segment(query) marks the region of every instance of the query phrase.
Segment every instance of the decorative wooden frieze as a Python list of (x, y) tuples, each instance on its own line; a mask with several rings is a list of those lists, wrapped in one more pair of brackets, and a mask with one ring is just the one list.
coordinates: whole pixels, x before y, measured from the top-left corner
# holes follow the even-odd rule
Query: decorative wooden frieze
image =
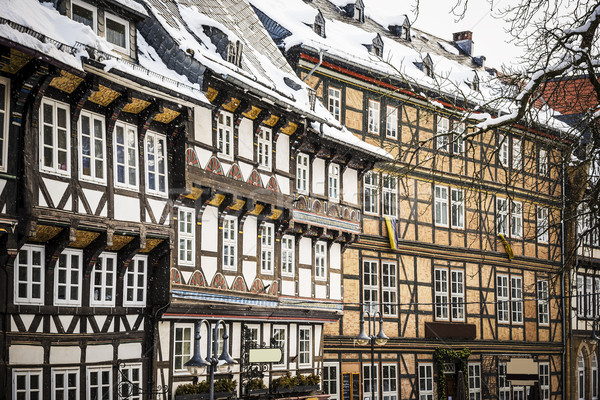
[(217, 96), (219, 92), (219, 91), (212, 87), (208, 87), (206, 94), (207, 99), (212, 103), (213, 103)]
[(262, 109), (253, 105), (250, 105), (247, 109), (242, 112), (242, 115), (249, 119), (254, 120), (259, 116), (262, 111)]
[(79, 86), (84, 80), (84, 78), (63, 70), (61, 70), (59, 76), (55, 77), (51, 80), (50, 85), (51, 86), (69, 94), (72, 94)]
[(270, 114), (269, 116), (262, 121), (262, 123), (268, 126), (272, 127), (276, 126), (274, 125), (279, 121), (280, 117), (274, 114)]
[(107, 87), (100, 84), (97, 91), (93, 92), (88, 99), (89, 101), (104, 107), (106, 107), (110, 104), (120, 96), (123, 95), (119, 92)]
[(194, 148), (190, 147), (186, 148), (185, 157), (186, 164), (190, 166), (201, 167), (199, 161), (197, 154)]
[(236, 111), (239, 106), (241, 102), (242, 101), (234, 97), (230, 97), (229, 99), (225, 100), (221, 107), (226, 110), (232, 113)]
[(134, 114), (138, 114), (142, 111), (146, 109), (151, 103), (148, 101), (142, 99), (136, 98), (132, 98), (130, 103), (124, 106), (122, 111), (125, 112)]
[(298, 124), (294, 122), (290, 121), (287, 121), (285, 125), (283, 125), (280, 129), (281, 132), (289, 136), (295, 133), (298, 127)]

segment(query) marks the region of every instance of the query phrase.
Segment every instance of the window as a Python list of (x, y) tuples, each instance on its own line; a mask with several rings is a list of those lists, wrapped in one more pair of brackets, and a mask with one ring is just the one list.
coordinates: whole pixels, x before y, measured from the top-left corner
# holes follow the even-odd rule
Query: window
[(512, 141), (512, 168), (515, 169), (521, 169), (523, 165), (522, 164), (522, 140), (518, 138), (513, 138)]
[(377, 400), (378, 392), (378, 371), (376, 365), (363, 364), (363, 400), (372, 400), (371, 394), (372, 396), (373, 385), (375, 389), (375, 400)]
[(496, 216), (497, 224), (497, 233), (499, 234), (506, 235), (508, 231), (508, 211), (507, 200), (502, 198), (497, 198)]
[(498, 363), (498, 400), (510, 400), (510, 382), (506, 379), (507, 369), (506, 363)]
[(546, 176), (548, 172), (548, 154), (546, 150), (544, 149), (540, 149), (539, 151), (538, 166), (538, 172), (540, 176)]
[(195, 211), (195, 209), (180, 207), (178, 210), (178, 263), (182, 265), (195, 266)]
[(115, 46), (117, 50), (125, 52), (126, 54), (129, 53), (129, 22), (121, 18), (109, 13), (105, 12), (106, 40)]
[(248, 334), (249, 344), (250, 344), (256, 348), (260, 347), (259, 336), (259, 332), (260, 326), (258, 325), (246, 325), (246, 326), (248, 330)]
[(265, 274), (273, 274), (274, 236), (274, 225), (270, 223), (266, 223), (262, 226), (261, 233), (261, 272)]
[(326, 274), (327, 266), (327, 246), (325, 242), (319, 241), (315, 243), (315, 279), (323, 280), (327, 278), (327, 272)]
[[(539, 362), (538, 365), (539, 378), (540, 396), (540, 400), (548, 400), (550, 397), (550, 391), (549, 393), (550, 385), (550, 376), (549, 363), (543, 363)], [(592, 373), (592, 380), (593, 378), (593, 371)]]
[(375, 134), (379, 134), (380, 122), (380, 103), (372, 100), (368, 100), (368, 132)]
[(287, 363), (287, 357), (286, 344), (288, 340), (287, 335), (287, 328), (284, 326), (273, 326), (273, 336), (275, 346), (281, 348), (282, 352), (282, 358), (279, 362), (273, 364), (282, 366)]
[(294, 276), (295, 251), (295, 242), (293, 236), (283, 236), (281, 240), (281, 244), (282, 254), (281, 258), (282, 260), (282, 275), (287, 276)]
[(511, 276), (511, 298), (512, 320), (513, 323), (519, 323), (519, 324), (523, 322), (523, 301), (522, 282), (522, 278), (519, 276)]
[(508, 167), (508, 160), (509, 156), (508, 149), (508, 141), (506, 135), (499, 135), (498, 138), (498, 156), (500, 164), (504, 167)]
[(435, 186), (435, 224), (439, 226), (448, 226), (448, 188), (441, 186)]
[(81, 306), (80, 290), (82, 279), (82, 258), (83, 254), (81, 250), (75, 250), (67, 249), (62, 252), (58, 259), (54, 275), (55, 276), (54, 293), (55, 296), (54, 301), (54, 305), (64, 305)]
[(389, 175), (383, 174), (382, 177), (382, 209), (383, 215), (388, 216), (397, 217), (397, 179), (394, 177)]
[(339, 201), (339, 191), (340, 169), (337, 164), (330, 163), (328, 169), (328, 189), (329, 199), (333, 201)]
[(218, 147), (218, 152), (221, 157), (229, 159), (233, 159), (233, 114), (223, 111), (219, 112), (217, 125)]
[[(435, 278), (435, 311), (436, 319), (441, 320), (449, 320), (449, 315), (451, 315), (452, 320), (459, 320), (464, 321), (464, 271), (460, 270), (450, 270), (450, 286), (448, 280), (449, 270), (444, 268), (435, 268), (434, 274)], [(449, 308), (451, 312), (449, 313)]]
[(309, 166), (309, 157), (304, 154), (298, 154), (296, 161), (296, 188), (299, 192), (304, 193), (308, 193), (308, 188)]
[(448, 320), (448, 271), (445, 269), (435, 268), (435, 313), (436, 319), (443, 320)]
[(298, 361), (299, 365), (308, 365), (312, 363), (312, 348), (311, 344), (312, 340), (311, 335), (311, 327), (299, 327), (298, 350)]
[(145, 138), (146, 146), (146, 151), (145, 155), (146, 161), (147, 183), (146, 181), (147, 191), (150, 193), (161, 195), (166, 195), (167, 193), (168, 182), (167, 173), (167, 154), (166, 137), (152, 132), (148, 131)]
[(398, 107), (386, 106), (386, 136), (389, 138), (396, 139), (398, 135)]
[(586, 294), (585, 297), (586, 311), (586, 315), (589, 319), (593, 317), (592, 295), (593, 297), (593, 280), (591, 276), (586, 276), (585, 279), (586, 287), (585, 285), (585, 290)]
[(40, 158), (42, 162), (40, 167), (43, 171), (55, 173), (63, 175), (69, 175), (70, 165), (70, 112), (67, 104), (43, 98), (40, 110)]
[(509, 308), (509, 294), (508, 275), (497, 275), (497, 303), (498, 323), (510, 323)]
[(108, 367), (90, 368), (87, 369), (88, 378), (87, 387), (88, 385), (87, 398), (90, 399), (112, 399), (112, 367), (106, 366)]
[(391, 262), (383, 262), (382, 263), (382, 300), (383, 316), (393, 316), (397, 315), (397, 285), (396, 264)]
[(549, 321), (548, 286), (548, 280), (538, 280), (537, 283), (538, 310), (538, 321), (540, 325), (548, 325)]
[(398, 395), (397, 386), (397, 366), (393, 364), (383, 364), (382, 367), (382, 388), (383, 386), (382, 395), (382, 400), (396, 400)]
[(229, 40), (227, 47), (227, 61), (239, 67), (241, 66), (242, 54), (243, 48), (243, 44), (239, 41), (234, 42)]
[(37, 369), (35, 370), (18, 370), (13, 370), (13, 380), (12, 384), (13, 390), (13, 399), (24, 400), (35, 400), (42, 399), (42, 371)]
[(10, 81), (6, 78), (0, 77), (0, 171), (5, 172), (7, 167), (8, 147), (8, 135), (10, 123), (10, 114), (9, 110), (10, 104)]
[(595, 316), (600, 316), (600, 277), (596, 277), (595, 279), (595, 283), (594, 298), (593, 300), (595, 304)]
[(585, 364), (582, 352), (578, 355), (577, 366), (577, 370), (578, 374), (577, 385), (578, 400), (585, 400)]
[(464, 150), (464, 141), (465, 123), (461, 122), (462, 123), (455, 123), (454, 129), (455, 133), (453, 137), (453, 154), (458, 155), (463, 154)]
[(464, 272), (461, 270), (451, 270), (451, 315), (453, 320), (464, 320), (464, 297), (465, 293), (464, 286)]
[(481, 400), (481, 365), (478, 363), (468, 363), (468, 372), (469, 400)]
[(191, 358), (193, 350), (193, 332), (194, 326), (190, 324), (183, 325), (175, 324), (174, 331), (174, 353), (173, 358), (174, 364), (173, 368), (175, 372), (183, 372), (187, 370), (184, 364)]
[(451, 226), (454, 228), (464, 228), (464, 208), (463, 191), (459, 189), (451, 189)]
[(438, 116), (437, 121), (437, 129), (436, 146), (439, 151), (448, 152), (449, 150), (449, 119), (445, 117)]
[(433, 364), (425, 364), (419, 363), (418, 366), (419, 392), (419, 400), (433, 400)]
[(378, 205), (379, 177), (377, 173), (373, 172), (369, 172), (365, 174), (364, 181), (364, 212), (371, 214), (378, 214)]
[(524, 386), (516, 386), (514, 387), (513, 388), (513, 400), (525, 400)]
[(363, 302), (365, 309), (362, 311), (372, 313), (377, 311), (378, 295), (378, 265), (377, 261), (371, 260), (363, 260)]
[(341, 91), (336, 88), (328, 87), (328, 108), (330, 112), (336, 120), (341, 122), (340, 105), (341, 95)]
[(513, 201), (511, 203), (511, 236), (516, 237), (522, 237), (522, 231), (523, 225), (522, 223), (523, 219), (522, 212), (522, 203)]
[(223, 269), (237, 270), (237, 218), (230, 216), (226, 216), (223, 221), (223, 252), (222, 265)]
[(577, 313), (579, 317), (581, 317), (585, 316), (585, 296), (584, 277), (581, 275), (577, 275), (576, 280), (577, 303)]
[(79, 400), (79, 368), (64, 369), (52, 368), (52, 400)]
[(22, 304), (43, 305), (44, 281), (45, 274), (44, 267), (44, 246), (24, 245), (19, 251), (15, 264), (14, 304)]
[(340, 399), (338, 387), (338, 383), (339, 379), (338, 374), (338, 364), (329, 364), (325, 363), (323, 366), (323, 389), (324, 393), (329, 394), (329, 400), (338, 400)]
[(103, 253), (98, 257), (98, 261), (93, 270), (90, 284), (91, 288), (90, 305), (95, 306), (115, 306), (115, 288), (117, 256), (115, 253)]
[(79, 121), (79, 140), (80, 146), (79, 148), (80, 178), (89, 180), (100, 183), (106, 183), (105, 174), (106, 174), (105, 157), (105, 140), (104, 117), (87, 111), (82, 111)]
[(120, 384), (118, 389), (120, 398), (126, 398), (132, 400), (142, 400), (142, 394), (141, 390), (142, 384), (142, 368), (141, 364), (126, 364), (120, 368), (120, 377), (119, 375)]
[(96, 27), (97, 23), (96, 12), (97, 14), (96, 8), (86, 3), (80, 2), (76, 0), (72, 0), (71, 6), (72, 6), (71, 10), (72, 18), (75, 21), (83, 24), (89, 26), (94, 32), (98, 32)]
[(115, 185), (132, 189), (137, 189), (138, 152), (137, 147), (137, 128), (133, 125), (117, 121), (115, 128), (115, 143), (114, 147), (115, 157)]
[[(592, 396), (592, 400), (598, 400), (598, 362), (597, 355), (593, 352), (591, 363), (591, 376)], [(549, 372), (546, 372), (546, 390), (549, 391)], [(549, 395), (541, 398), (544, 400), (549, 399)], [(547, 371), (549, 370), (549, 365), (545, 364)], [(540, 384), (541, 382), (541, 378), (542, 374), (540, 369)]]
[(146, 280), (147, 260), (147, 256), (137, 255), (131, 261), (126, 271), (124, 278), (124, 293), (123, 306), (144, 306), (146, 303)]
[(272, 133), (271, 129), (263, 126), (261, 126), (259, 131), (258, 138), (258, 164), (260, 168), (265, 169), (271, 170), (272, 166), (272, 159), (271, 155), (272, 143)]
[(548, 208), (537, 206), (537, 234), (538, 242), (543, 243), (548, 243)]

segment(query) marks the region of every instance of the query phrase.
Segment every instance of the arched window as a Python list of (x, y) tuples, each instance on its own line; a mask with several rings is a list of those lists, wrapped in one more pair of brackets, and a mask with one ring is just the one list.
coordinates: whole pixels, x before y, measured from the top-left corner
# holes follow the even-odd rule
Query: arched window
[(584, 358), (581, 352), (578, 357), (577, 366), (578, 376), (577, 380), (578, 398), (580, 400), (585, 400), (585, 365)]
[(593, 354), (591, 365), (591, 380), (592, 396), (592, 400), (598, 400), (598, 362), (596, 354)]

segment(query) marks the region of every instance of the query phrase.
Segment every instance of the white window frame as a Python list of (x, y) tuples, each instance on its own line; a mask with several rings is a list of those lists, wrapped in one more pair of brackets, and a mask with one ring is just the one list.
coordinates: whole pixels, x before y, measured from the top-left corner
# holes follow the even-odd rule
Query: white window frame
[[(121, 121), (117, 121), (114, 130), (113, 148), (114, 154), (114, 186), (122, 188), (136, 190), (138, 189), (139, 181), (138, 139), (137, 128), (135, 125), (129, 124)], [(123, 158), (122, 162), (118, 161), (118, 148), (122, 148)], [(120, 166), (123, 170), (123, 182), (119, 181), (118, 172)], [(118, 137), (120, 129), (122, 134), (123, 143), (118, 143)], [(131, 144), (128, 139), (131, 137), (135, 140)], [(132, 183), (132, 171), (136, 181)]]
[[(87, 384), (86, 383), (87, 391), (87, 399), (97, 398), (101, 398), (107, 400), (112, 400), (113, 396), (113, 390), (112, 367), (108, 366), (100, 366), (96, 367), (88, 367), (86, 372)], [(92, 388), (91, 377), (92, 373), (98, 373), (98, 388), (108, 387), (108, 398), (104, 397), (105, 396), (99, 397), (92, 396)], [(108, 372), (109, 376), (106, 383), (102, 378), (104, 372)]]
[(304, 194), (308, 194), (309, 190), (309, 173), (310, 159), (308, 155), (301, 153), (299, 153), (296, 158), (296, 188), (298, 192)]
[(512, 137), (512, 168), (518, 170), (522, 169), (523, 165), (523, 143), (522, 139), (516, 137)]
[(585, 363), (584, 358), (582, 352), (580, 352), (577, 359), (577, 371), (578, 375), (577, 382), (577, 395), (578, 400), (585, 400)]
[(496, 219), (497, 233), (502, 234), (506, 236), (508, 232), (508, 203), (507, 199), (498, 197), (496, 199)]
[(314, 260), (315, 268), (315, 280), (327, 280), (327, 243), (323, 241), (317, 241), (315, 244), (315, 262)]
[(272, 129), (261, 125), (260, 127), (257, 139), (257, 160), (259, 169), (268, 170), (270, 171), (272, 168)]
[(548, 207), (543, 207), (537, 206), (537, 210), (536, 214), (537, 220), (537, 239), (538, 243), (548, 243), (548, 236), (549, 238), (548, 231), (549, 227), (548, 220)]
[[(80, 387), (79, 368), (51, 368), (51, 400), (68, 400), (72, 398), (69, 395), (69, 391), (73, 392), (75, 396), (75, 400), (79, 400), (80, 396)], [(63, 376), (63, 387), (57, 387), (57, 376), (61, 375)], [(75, 386), (69, 386), (69, 375), (75, 375)], [(57, 391), (63, 391), (62, 395), (57, 394)]]
[[(538, 375), (539, 379), (540, 397), (541, 400), (550, 400), (550, 367), (549, 363), (545, 362), (538, 362)], [(592, 382), (593, 380), (593, 366), (592, 368)], [(593, 396), (591, 400), (596, 400)], [(594, 390), (593, 386), (591, 390)]]
[[(307, 366), (312, 365), (313, 354), (312, 339), (312, 327), (308, 326), (299, 326), (298, 331), (298, 366)], [(308, 360), (305, 359), (308, 358)]]
[(397, 263), (384, 260), (381, 263), (382, 267), (381, 275), (382, 291), (382, 311), (384, 316), (397, 316), (397, 304), (398, 300), (397, 291)]
[[(378, 390), (379, 386), (378, 375), (378, 364), (368, 363), (363, 363), (363, 400), (372, 400), (371, 396), (372, 392), (371, 385), (373, 381), (375, 384), (375, 399), (373, 400), (378, 400)], [(373, 380), (371, 378), (371, 374), (375, 375)]]
[(464, 122), (454, 122), (454, 128), (453, 143), (452, 148), (453, 146), (453, 154), (458, 155), (462, 155), (464, 152), (464, 134), (466, 130), (466, 126)]
[(594, 317), (593, 312), (594, 309), (592, 300), (593, 288), (593, 280), (592, 276), (587, 275), (586, 277), (585, 275), (585, 306), (586, 314), (587, 318), (592, 318)]
[(0, 95), (4, 96), (4, 109), (0, 109), (0, 116), (2, 119), (2, 124), (0, 124), (0, 172), (7, 172), (7, 162), (9, 142), (10, 118), (10, 95), (11, 91), (9, 78), (0, 77), (0, 84), (5, 86), (4, 93), (0, 93)]
[[(39, 165), (41, 171), (64, 176), (70, 176), (71, 152), (70, 106), (65, 103), (57, 101), (44, 97), (42, 100), (39, 111)], [(52, 115), (52, 123), (46, 123), (44, 119), (45, 111), (45, 106), (50, 106)], [(47, 128), (51, 129), (52, 143), (47, 145), (44, 139), (44, 130)], [(45, 149), (50, 149), (52, 156), (52, 163), (48, 166), (45, 165)], [(59, 110), (65, 113), (65, 126), (58, 126), (58, 112)], [(61, 168), (58, 163), (59, 153), (63, 154), (66, 158), (64, 168)], [(59, 148), (59, 135), (65, 135), (65, 146)]]
[[(43, 378), (42, 369), (13, 369), (12, 374), (12, 398), (17, 399), (18, 394), (23, 393), (25, 396), (25, 400), (30, 400), (34, 389), (38, 389), (37, 392), (38, 394), (37, 399), (43, 399)], [(24, 376), (26, 380), (26, 385), (25, 389), (17, 389), (17, 380), (19, 376)], [(38, 388), (31, 388), (31, 379), (34, 375), (38, 377)]]
[(481, 364), (477, 363), (470, 362), (468, 365), (468, 374), (469, 400), (481, 400), (482, 396), (481, 389)]
[[(166, 136), (152, 131), (147, 131), (144, 141), (145, 143), (145, 152), (144, 152), (146, 176), (146, 189), (147, 193), (157, 195), (163, 197), (167, 196), (169, 187), (168, 184), (168, 158), (167, 141)], [(154, 188), (150, 187), (151, 177), (154, 177)], [(154, 162), (154, 168), (152, 169), (151, 157)], [(165, 188), (161, 189), (161, 178), (164, 186)], [(162, 147), (162, 152), (160, 151)]]
[(236, 217), (232, 216), (225, 216), (223, 220), (223, 227), (222, 231), (223, 243), (222, 247), (223, 251), (222, 256), (222, 269), (227, 270), (236, 271), (238, 267), (238, 262), (237, 258), (238, 250), (238, 237), (237, 233), (238, 227), (238, 221)]
[[(107, 41), (115, 50), (120, 51), (128, 55), (129, 55), (131, 45), (130, 40), (130, 22), (118, 16), (111, 13), (105, 11), (105, 19), (104, 23), (105, 29), (105, 37)], [(108, 20), (111, 20), (115, 22), (124, 26), (125, 42), (125, 48), (119, 45), (111, 42), (108, 38)]]
[(293, 277), (295, 270), (295, 240), (294, 236), (288, 235), (284, 235), (281, 240), (281, 254), (282, 276), (286, 276)]
[(382, 371), (381, 375), (382, 395), (382, 400), (396, 400), (398, 395), (398, 369), (397, 364), (385, 363), (381, 365)]
[(373, 259), (364, 259), (362, 263), (363, 267), (362, 273), (363, 293), (363, 300), (364, 308), (363, 312), (367, 312), (371, 313), (378, 311), (379, 293), (379, 282), (378, 278), (379, 262)]
[(499, 135), (498, 136), (498, 157), (500, 165), (504, 167), (508, 167), (509, 159), (509, 145), (508, 140), (506, 135), (502, 134), (501, 134)]
[(78, 0), (71, 0), (71, 19), (75, 21), (73, 17), (73, 5), (76, 5), (87, 10), (92, 12), (93, 14), (93, 26), (89, 28), (92, 29), (96, 34), (97, 32), (97, 8), (88, 3), (82, 2)]
[(398, 201), (397, 188), (397, 178), (393, 176), (386, 174), (382, 174), (382, 215), (387, 216), (397, 217), (398, 212), (397, 199)]
[[(22, 246), (18, 253), (15, 263), (14, 274), (14, 305), (43, 305), (45, 293), (45, 279), (46, 275), (45, 264), (45, 250), (44, 246), (27, 244)], [(26, 268), (26, 279), (21, 281), (19, 278), (19, 268)], [(39, 286), (39, 297), (32, 297), (34, 283)], [(39, 265), (33, 263), (33, 252), (39, 253)], [(26, 296), (19, 296), (19, 285), (23, 285), (26, 292)], [(22, 255), (26, 256), (27, 260), (27, 264), (21, 264), (22, 260)], [(35, 272), (39, 272), (39, 281), (34, 281)]]
[[(105, 134), (105, 119), (102, 115), (83, 110), (80, 115), (78, 123), (78, 132), (79, 144), (78, 148), (79, 160), (79, 179), (101, 184), (106, 184), (106, 150), (107, 146)], [(88, 154), (84, 154), (83, 143), (84, 139), (88, 139), (89, 145)], [(87, 159), (89, 163), (89, 174), (84, 174), (84, 159)], [(84, 135), (84, 117), (89, 121), (88, 132)], [(96, 131), (95, 121), (100, 122), (100, 132)], [(96, 154), (98, 141), (100, 144), (101, 154)], [(101, 136), (95, 136), (99, 133)], [(100, 168), (98, 168), (100, 162)]]
[[(112, 307), (115, 305), (116, 293), (117, 259), (117, 253), (102, 253), (98, 258), (98, 260), (91, 273), (90, 286), (90, 306), (96, 306)], [(100, 300), (94, 299), (96, 290), (98, 290)], [(108, 264), (112, 265), (112, 270), (108, 269)], [(107, 298), (110, 294), (110, 298), (108, 301)], [(98, 279), (99, 284), (95, 283)]]
[(510, 308), (509, 276), (505, 274), (498, 274), (496, 277), (496, 285), (497, 307), (497, 315), (498, 323), (510, 323)]
[[(65, 249), (59, 256), (54, 269), (54, 306), (81, 306), (82, 293), (83, 257), (83, 251), (78, 249)], [(65, 287), (65, 298), (59, 298), (59, 288)], [(73, 265), (73, 257), (77, 258), (77, 265)], [(76, 271), (76, 277), (73, 276)]]
[[(591, 380), (592, 396), (592, 400), (597, 400), (599, 396), (599, 390), (598, 386), (599, 382), (598, 369), (598, 358), (596, 353), (594, 352), (591, 359)], [(545, 400), (549, 399), (549, 396), (541, 399)], [(549, 384), (548, 389), (549, 391)]]
[[(118, 392), (119, 390), (121, 394), (128, 394), (127, 399), (130, 400), (142, 400), (143, 378), (143, 369), (141, 363), (128, 363), (120, 367)], [(134, 371), (137, 371), (138, 375), (137, 380), (133, 376)], [(130, 381), (128, 382), (123, 378), (123, 374)]]
[(436, 144), (436, 150), (444, 152), (449, 152), (449, 139), (450, 123), (448, 117), (438, 116), (437, 119)]
[(549, 324), (549, 291), (548, 280), (544, 279), (537, 279), (537, 291), (538, 313), (538, 321), (539, 325), (548, 326)]
[[(175, 323), (173, 329), (173, 371), (175, 375), (184, 374), (188, 373), (187, 369), (184, 365), (192, 356), (194, 352), (195, 332), (195, 326), (191, 323)], [(181, 361), (181, 368), (178, 368), (178, 362)], [(178, 330), (181, 336), (182, 337), (178, 338)], [(186, 336), (186, 331), (190, 334)]]
[(379, 175), (377, 172), (369, 171), (364, 176), (364, 202), (363, 206), (365, 214), (378, 215), (379, 211)]
[(338, 122), (341, 122), (341, 90), (337, 88), (333, 87), (328, 87), (328, 110)]
[(435, 185), (434, 191), (435, 195), (434, 220), (436, 226), (448, 227), (448, 187)]
[[(340, 390), (339, 383), (340, 367), (338, 363), (329, 363), (325, 362), (323, 365), (323, 381), (322, 386), (324, 393), (329, 394), (329, 400), (340, 400)], [(330, 390), (333, 388), (335, 390)]]
[(436, 320), (440, 320), (445, 321), (449, 320), (449, 313), (448, 311), (449, 307), (448, 290), (449, 292), (448, 277), (448, 268), (434, 268), (434, 287), (435, 309), (435, 316)]
[(451, 303), (450, 306), (450, 316), (453, 321), (465, 321), (465, 275), (463, 270), (457, 269), (451, 269), (450, 272), (450, 287), (449, 285)]
[(507, 364), (504, 362), (500, 362), (498, 365), (498, 400), (510, 400), (510, 395), (511, 391), (510, 382), (506, 379), (507, 369)]
[(540, 148), (539, 150), (538, 163), (538, 174), (543, 177), (547, 176), (548, 172), (548, 152), (545, 148)]
[(437, 266), (434, 270), (434, 287), (435, 309), (435, 316), (436, 320), (447, 321), (465, 321), (464, 300), (465, 292), (464, 271), (459, 269), (450, 269)]
[(595, 277), (594, 280), (594, 286), (595, 284), (594, 293), (595, 315), (596, 317), (600, 316), (600, 277)]
[(217, 120), (217, 148), (219, 157), (229, 160), (233, 160), (234, 152), (234, 139), (233, 141), (234, 131), (233, 114), (225, 111), (220, 110)]
[(374, 100), (370, 99), (368, 101), (368, 131), (369, 133), (378, 135), (380, 131), (380, 103)]
[(464, 204), (464, 193), (462, 189), (451, 188), (451, 217), (450, 215), (451, 223), (451, 227), (460, 229), (464, 228), (465, 211)]
[(261, 269), (261, 273), (271, 275), (274, 273), (274, 244), (275, 240), (274, 229), (275, 231), (274, 224), (270, 223), (263, 223), (261, 230), (261, 254), (260, 259)]
[[(275, 341), (275, 346), (281, 346), (282, 358), (280, 362), (276, 362), (272, 364), (274, 368), (280, 367), (281, 369), (287, 365), (287, 355), (288, 351), (287, 347), (289, 339), (288, 334), (287, 325), (273, 325), (273, 332), (272, 336)], [(282, 337), (275, 332), (283, 332)]]
[(195, 212), (194, 208), (178, 207), (178, 218), (177, 222), (178, 230), (178, 265), (195, 266), (195, 233), (196, 229)]
[(393, 139), (398, 139), (398, 109), (399, 108), (387, 105), (386, 108), (386, 137)]
[(576, 279), (576, 286), (577, 308), (577, 314), (580, 318), (585, 316), (585, 295), (584, 276), (580, 274), (577, 274)]
[(429, 363), (418, 363), (418, 368), (419, 392), (419, 400), (434, 400), (433, 387), (433, 364)]
[(334, 163), (330, 163), (328, 169), (328, 197), (330, 201), (336, 202), (340, 202), (340, 169), (339, 165)]
[[(146, 286), (148, 271), (148, 256), (144, 255), (136, 255), (131, 261), (125, 272), (123, 282), (123, 306), (146, 306), (146, 298), (147, 284)], [(133, 300), (127, 300), (129, 290), (131, 290), (133, 294)], [(133, 285), (128, 281), (133, 280)]]
[(521, 238), (523, 233), (523, 212), (522, 203), (517, 201), (510, 201), (510, 227), (511, 237)]
[(523, 324), (523, 279), (521, 276), (517, 276), (511, 275), (510, 280), (510, 289), (511, 318), (513, 324)]

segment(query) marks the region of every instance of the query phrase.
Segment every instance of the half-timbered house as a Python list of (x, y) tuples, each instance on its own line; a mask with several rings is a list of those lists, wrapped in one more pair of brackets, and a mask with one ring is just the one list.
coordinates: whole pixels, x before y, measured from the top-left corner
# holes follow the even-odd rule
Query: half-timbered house
[[(413, 28), (407, 16), (391, 16), (376, 10), (365, 13), (369, 1), (285, 1), (250, 0), (262, 22), (301, 78), (311, 85), (330, 112), (359, 138), (388, 150), (396, 159), (395, 164), (366, 174), (362, 180), (362, 235), (343, 256), (344, 315), (339, 323), (325, 325), (324, 387), (338, 400), (358, 395), (370, 399), (372, 390), (383, 398), (447, 398), (456, 396), (463, 375), (468, 398), (524, 398), (528, 392), (522, 381), (511, 386), (507, 368), (511, 360), (526, 358), (534, 360), (535, 370), (528, 370), (531, 386), (537, 380), (544, 400), (563, 396), (562, 364), (563, 340), (560, 276), (561, 242), (562, 155), (566, 147), (560, 131), (566, 127), (549, 118), (538, 123), (473, 134), (478, 115), (466, 111), (492, 96), (488, 84), (496, 79), (494, 70), (484, 67), (485, 57), (475, 55), (471, 31), (456, 33), (452, 42)], [(385, 346), (375, 346), (374, 353), (356, 340), (364, 313), (383, 317), (383, 331), (390, 339)]]

